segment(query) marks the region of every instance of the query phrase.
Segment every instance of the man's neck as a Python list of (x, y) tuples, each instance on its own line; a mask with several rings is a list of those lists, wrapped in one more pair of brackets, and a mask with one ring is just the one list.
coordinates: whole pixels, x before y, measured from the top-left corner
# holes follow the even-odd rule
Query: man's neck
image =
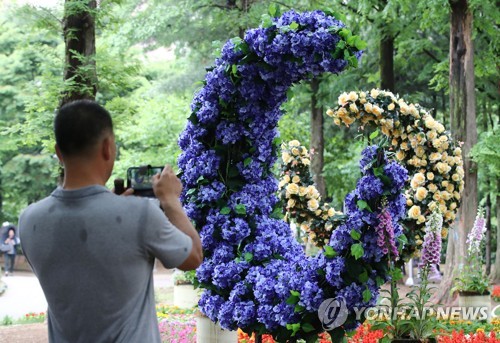
[(65, 171), (64, 178), (62, 188), (68, 190), (77, 189), (89, 186), (96, 185), (100, 185), (104, 186), (106, 182), (100, 174), (95, 171), (99, 170), (88, 165), (84, 166), (79, 166), (75, 165), (71, 166), (65, 165)]

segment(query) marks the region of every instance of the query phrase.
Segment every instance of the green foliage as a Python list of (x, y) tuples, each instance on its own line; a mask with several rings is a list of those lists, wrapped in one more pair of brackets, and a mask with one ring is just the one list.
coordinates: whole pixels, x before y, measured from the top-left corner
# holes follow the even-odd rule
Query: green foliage
[(490, 175), (496, 177), (500, 177), (500, 151), (498, 148), (500, 145), (500, 135), (497, 130), (487, 132), (483, 132), (480, 136), (479, 142), (472, 148), (471, 154), (474, 160), (483, 168), (489, 171)]

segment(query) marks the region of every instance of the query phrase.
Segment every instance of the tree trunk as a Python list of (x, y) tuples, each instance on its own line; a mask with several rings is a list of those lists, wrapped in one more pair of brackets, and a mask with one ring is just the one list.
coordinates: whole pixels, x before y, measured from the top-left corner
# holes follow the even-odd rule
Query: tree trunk
[(95, 23), (94, 19), (96, 8), (96, 0), (66, 0), (65, 3), (63, 27), (63, 31), (66, 48), (65, 49), (65, 60), (64, 79), (66, 83), (65, 89), (62, 95), (61, 106), (72, 101), (82, 99), (89, 99), (94, 100), (97, 90), (97, 77), (95, 63)]
[(323, 175), (324, 155), (324, 144), (323, 125), (324, 121), (323, 114), (323, 108), (318, 106), (318, 99), (317, 99), (319, 88), (320, 80), (316, 78), (310, 82), (312, 94), (311, 97), (311, 135), (310, 144), (311, 156), (311, 172), (313, 176), (313, 180), (324, 201), (326, 198), (326, 187)]
[(382, 37), (380, 43), (380, 57), (379, 61), (381, 81), (381, 89), (390, 91), (395, 92), (394, 64), (394, 39), (392, 33), (382, 30)]
[(448, 303), (452, 300), (449, 294), (455, 272), (463, 262), (466, 251), (466, 240), (467, 234), (472, 227), (475, 219), (478, 204), (477, 193), (477, 167), (469, 156), (470, 150), (477, 141), (477, 132), (476, 121), (474, 67), (473, 61), (472, 24), (473, 16), (469, 9), (468, 0), (450, 0), (451, 12), (450, 47), (450, 115), (451, 131), (456, 141), (464, 142), (462, 147), (464, 160), (465, 186), (462, 196), (462, 203), (458, 213), (458, 222), (456, 226), (450, 233), (445, 272), (442, 283), (435, 295), (435, 299), (443, 303)]
[(497, 229), (497, 235), (496, 256), (494, 265), (492, 267), (490, 278), (493, 283), (496, 284), (500, 283), (500, 179), (497, 179), (496, 207)]
[[(485, 210), (486, 210), (485, 216), (486, 222), (486, 227), (485, 248), (486, 248), (485, 255), (485, 270), (487, 275), (490, 275), (491, 265), (491, 199), (489, 191), (488, 192), (486, 202)], [(488, 177), (487, 180), (486, 184), (488, 185), (490, 184), (489, 179)]]

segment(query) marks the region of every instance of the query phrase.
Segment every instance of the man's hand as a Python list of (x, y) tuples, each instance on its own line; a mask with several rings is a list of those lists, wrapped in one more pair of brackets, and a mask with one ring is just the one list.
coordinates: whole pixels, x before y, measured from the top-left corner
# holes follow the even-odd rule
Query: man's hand
[(157, 174), (152, 177), (153, 188), (155, 195), (160, 201), (164, 209), (175, 204), (179, 203), (179, 198), (182, 191), (182, 184), (179, 178), (175, 174), (171, 166), (167, 165), (166, 164), (161, 174)]

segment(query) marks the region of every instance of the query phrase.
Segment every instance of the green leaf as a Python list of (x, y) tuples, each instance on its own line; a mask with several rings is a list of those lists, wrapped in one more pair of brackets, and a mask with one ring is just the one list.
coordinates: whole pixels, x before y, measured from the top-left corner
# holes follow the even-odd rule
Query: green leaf
[(392, 278), (396, 281), (401, 280), (403, 277), (402, 270), (399, 268), (397, 268), (393, 270), (391, 274)]
[(369, 137), (370, 139), (371, 140), (372, 140), (379, 136), (380, 131), (377, 128), (377, 130), (371, 133)]
[(363, 292), (363, 301), (366, 302), (370, 301), (370, 300), (372, 297), (372, 295), (369, 289), (367, 287)]
[(294, 296), (300, 296), (300, 292), (293, 290), (291, 290), (290, 293)]
[(347, 39), (350, 35), (351, 37), (351, 32), (347, 29), (344, 28), (342, 29), (338, 32), (339, 36), (345, 39)]
[(366, 209), (367, 210), (370, 212), (374, 212), (372, 210), (366, 201), (362, 200), (358, 200), (357, 203), (358, 208), (362, 210)]
[(292, 331), (292, 332), (291, 336), (293, 337), (300, 329), (300, 323), (297, 323), (293, 324), (287, 324), (286, 327), (287, 329)]
[(288, 299), (287, 297), (286, 303), (290, 305), (294, 305), (298, 303), (300, 299), (298, 296), (291, 295)]
[(356, 260), (360, 258), (364, 255), (364, 250), (361, 244), (357, 243), (358, 244), (353, 244), (351, 247), (351, 254)]
[(294, 21), (295, 22), (293, 22), (289, 25), (290, 29), (295, 30), (299, 27), (299, 24), (298, 23)]
[(226, 207), (222, 208), (220, 212), (221, 214), (226, 215), (230, 213), (231, 209), (229, 207)]
[(186, 193), (186, 195), (190, 195), (196, 192), (197, 189), (196, 188), (193, 188), (189, 189)]
[(278, 8), (277, 4), (275, 3), (271, 3), (269, 6), (268, 12), (271, 17), (275, 17), (277, 16)]
[(249, 157), (245, 159), (244, 162), (244, 167), (246, 167), (251, 164), (252, 160), (253, 159)]
[(408, 244), (408, 240), (406, 236), (404, 234), (400, 234), (402, 235), (399, 235), (397, 239), (399, 243), (404, 245)]
[(383, 286), (381, 285), (385, 284), (384, 280), (379, 276), (377, 276), (376, 279), (376, 283), (378, 287)]
[(262, 21), (261, 26), (264, 28), (268, 28), (272, 26), (273, 25), (272, 21), (272, 17), (268, 14), (263, 14), (261, 19)]
[(303, 323), (301, 327), (303, 331), (307, 333), (310, 332), (314, 331), (315, 330), (314, 326), (309, 323)]
[(361, 236), (361, 234), (357, 231), (354, 229), (352, 229), (350, 233), (351, 237), (355, 240), (359, 240)]
[(358, 50), (365, 50), (367, 46), (367, 43), (358, 36), (357, 36), (355, 40), (354, 45)]
[(239, 204), (235, 206), (235, 209), (236, 213), (243, 215), (246, 215), (246, 209), (245, 205), (241, 204)]
[(364, 272), (360, 274), (358, 278), (361, 283), (366, 283), (368, 281), (369, 277), (367, 270), (366, 269), (363, 271)]
[(245, 261), (250, 262), (253, 260), (253, 254), (249, 252), (246, 252), (244, 255), (244, 257)]
[(232, 74), (236, 76), (238, 71), (237, 67), (239, 67), (235, 64), (233, 64), (231, 68), (232, 68)]
[(296, 313), (302, 312), (305, 308), (305, 307), (300, 305), (296, 305), (294, 309), (294, 312), (298, 312)]
[(325, 246), (324, 247), (324, 253), (325, 257), (330, 258), (332, 258), (336, 256), (337, 254), (335, 250), (331, 247), (332, 246), (327, 245)]

